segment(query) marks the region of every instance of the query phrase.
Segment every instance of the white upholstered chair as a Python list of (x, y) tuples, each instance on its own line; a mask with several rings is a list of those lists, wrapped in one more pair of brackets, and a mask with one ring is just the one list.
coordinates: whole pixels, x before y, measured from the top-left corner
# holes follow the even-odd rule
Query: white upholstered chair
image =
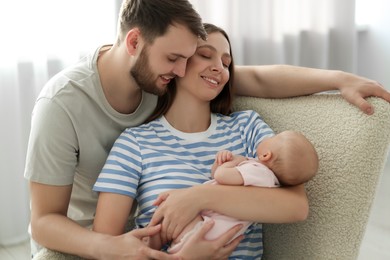
[[(309, 96), (281, 99), (238, 98), (235, 103), (234, 110), (241, 110), (251, 109), (258, 111), (265, 121), (277, 132), (288, 129), (299, 131), (303, 133), (312, 141), (318, 152), (320, 161), (319, 171), (315, 178), (308, 182), (306, 186), (310, 203), (310, 213), (308, 219), (304, 222), (292, 224), (264, 224), (264, 260), (324, 260), (328, 259), (337, 260), (356, 259), (365, 230), (370, 210), (385, 162), (390, 142), (390, 104), (378, 98), (371, 98), (367, 99), (375, 106), (375, 115), (367, 116), (355, 107), (349, 104), (337, 94), (319, 94)], [(48, 259), (78, 259), (71, 256), (48, 250), (43, 250), (33, 260)]]

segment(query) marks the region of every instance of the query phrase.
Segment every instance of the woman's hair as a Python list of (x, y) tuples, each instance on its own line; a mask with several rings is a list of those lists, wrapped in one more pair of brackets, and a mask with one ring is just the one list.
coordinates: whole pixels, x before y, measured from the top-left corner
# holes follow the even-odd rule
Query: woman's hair
[(195, 35), (204, 39), (208, 36), (203, 27), (202, 21), (200, 16), (193, 8), (191, 4), (188, 0), (124, 0), (122, 3), (119, 15), (118, 24), (118, 35), (117, 44), (123, 41), (128, 31), (133, 28), (138, 27), (146, 42), (152, 44), (155, 38), (165, 34), (169, 26), (177, 23), (185, 26)]
[[(229, 38), (226, 32), (222, 29), (212, 24), (204, 23), (204, 28), (208, 34), (217, 33), (221, 33), (225, 37), (229, 44), (229, 49), (231, 57), (231, 62), (228, 68), (230, 77), (222, 90), (217, 97), (213, 99), (210, 103), (210, 109), (212, 113), (219, 113), (225, 115), (229, 115), (232, 111), (232, 106), (234, 94), (233, 89), (234, 69), (234, 65), (232, 52), (231, 45)], [(167, 91), (164, 95), (158, 97), (157, 105), (152, 115), (144, 122), (149, 122), (163, 115), (168, 111), (172, 104), (174, 100), (176, 93), (176, 81), (174, 80), (169, 83)]]

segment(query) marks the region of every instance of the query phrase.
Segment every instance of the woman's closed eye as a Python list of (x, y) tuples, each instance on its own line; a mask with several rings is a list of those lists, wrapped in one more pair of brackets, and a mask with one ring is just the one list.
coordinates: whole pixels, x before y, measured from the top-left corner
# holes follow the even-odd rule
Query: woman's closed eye
[(229, 68), (230, 64), (230, 61), (229, 63), (227, 62), (223, 62), (223, 66), (226, 68)]
[(210, 59), (211, 57), (211, 55), (202, 53), (198, 53), (199, 56), (206, 59)]
[(221, 57), (217, 57), (216, 51), (211, 48), (206, 46), (203, 46), (197, 49), (196, 55), (197, 55), (201, 58), (206, 60), (217, 59), (221, 59), (221, 63), (224, 68), (227, 69), (228, 69), (231, 63), (231, 59), (230, 55), (226, 54), (225, 54)]
[(168, 57), (168, 61), (173, 63), (177, 61), (179, 59), (177, 57), (173, 57), (175, 58)]

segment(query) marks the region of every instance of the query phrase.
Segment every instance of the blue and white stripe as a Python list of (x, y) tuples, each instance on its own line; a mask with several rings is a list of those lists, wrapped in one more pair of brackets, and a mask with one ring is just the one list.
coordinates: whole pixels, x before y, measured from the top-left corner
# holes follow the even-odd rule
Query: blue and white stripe
[[(137, 200), (139, 205), (139, 215), (136, 220), (137, 226), (147, 226), (155, 209), (152, 203), (160, 193), (168, 190), (184, 188), (201, 184), (211, 178), (210, 171), (217, 152), (221, 150), (229, 150), (234, 153), (249, 157), (256, 157), (256, 146), (265, 138), (275, 134), (256, 112), (252, 111), (233, 112), (229, 117), (213, 113), (210, 127), (207, 131), (200, 133), (184, 133), (175, 129), (162, 117), (147, 124), (125, 130), (116, 141), (94, 187), (94, 191), (118, 193), (129, 196)], [(244, 238), (230, 259), (260, 259), (262, 254), (262, 230), (261, 225), (257, 224), (251, 226), (247, 231)]]

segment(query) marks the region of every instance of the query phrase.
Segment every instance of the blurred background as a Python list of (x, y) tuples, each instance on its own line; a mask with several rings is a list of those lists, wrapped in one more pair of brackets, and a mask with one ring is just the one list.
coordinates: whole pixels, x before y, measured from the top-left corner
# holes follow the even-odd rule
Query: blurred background
[[(25, 241), (28, 237), (27, 230), (29, 219), (29, 203), (27, 182), (23, 179), (24, 163), (30, 126), (31, 112), (36, 98), (40, 90), (49, 78), (99, 45), (113, 42), (116, 34), (116, 21), (121, 0), (110, 1), (76, 0), (59, 1), (55, 0), (16, 1), (10, 0), (0, 0), (0, 30), (2, 37), (0, 44), (0, 113), (2, 124), (0, 128), (1, 143), (0, 148), (0, 250)], [(390, 73), (385, 69), (390, 67), (390, 17), (386, 11), (390, 9), (390, 1), (384, 0), (248, 0), (190, 0), (205, 22), (211, 22), (224, 28), (230, 36), (236, 64), (288, 64), (318, 68), (344, 70), (379, 81), (390, 91)], [(369, 225), (362, 248), (369, 250), (361, 254), (361, 259), (365, 259), (366, 252), (381, 251), (390, 260), (389, 246), (390, 242), (390, 224), (385, 223), (385, 219), (390, 219), (390, 208), (384, 204), (386, 192), (390, 187), (389, 173), (390, 167), (387, 166), (373, 207)]]

